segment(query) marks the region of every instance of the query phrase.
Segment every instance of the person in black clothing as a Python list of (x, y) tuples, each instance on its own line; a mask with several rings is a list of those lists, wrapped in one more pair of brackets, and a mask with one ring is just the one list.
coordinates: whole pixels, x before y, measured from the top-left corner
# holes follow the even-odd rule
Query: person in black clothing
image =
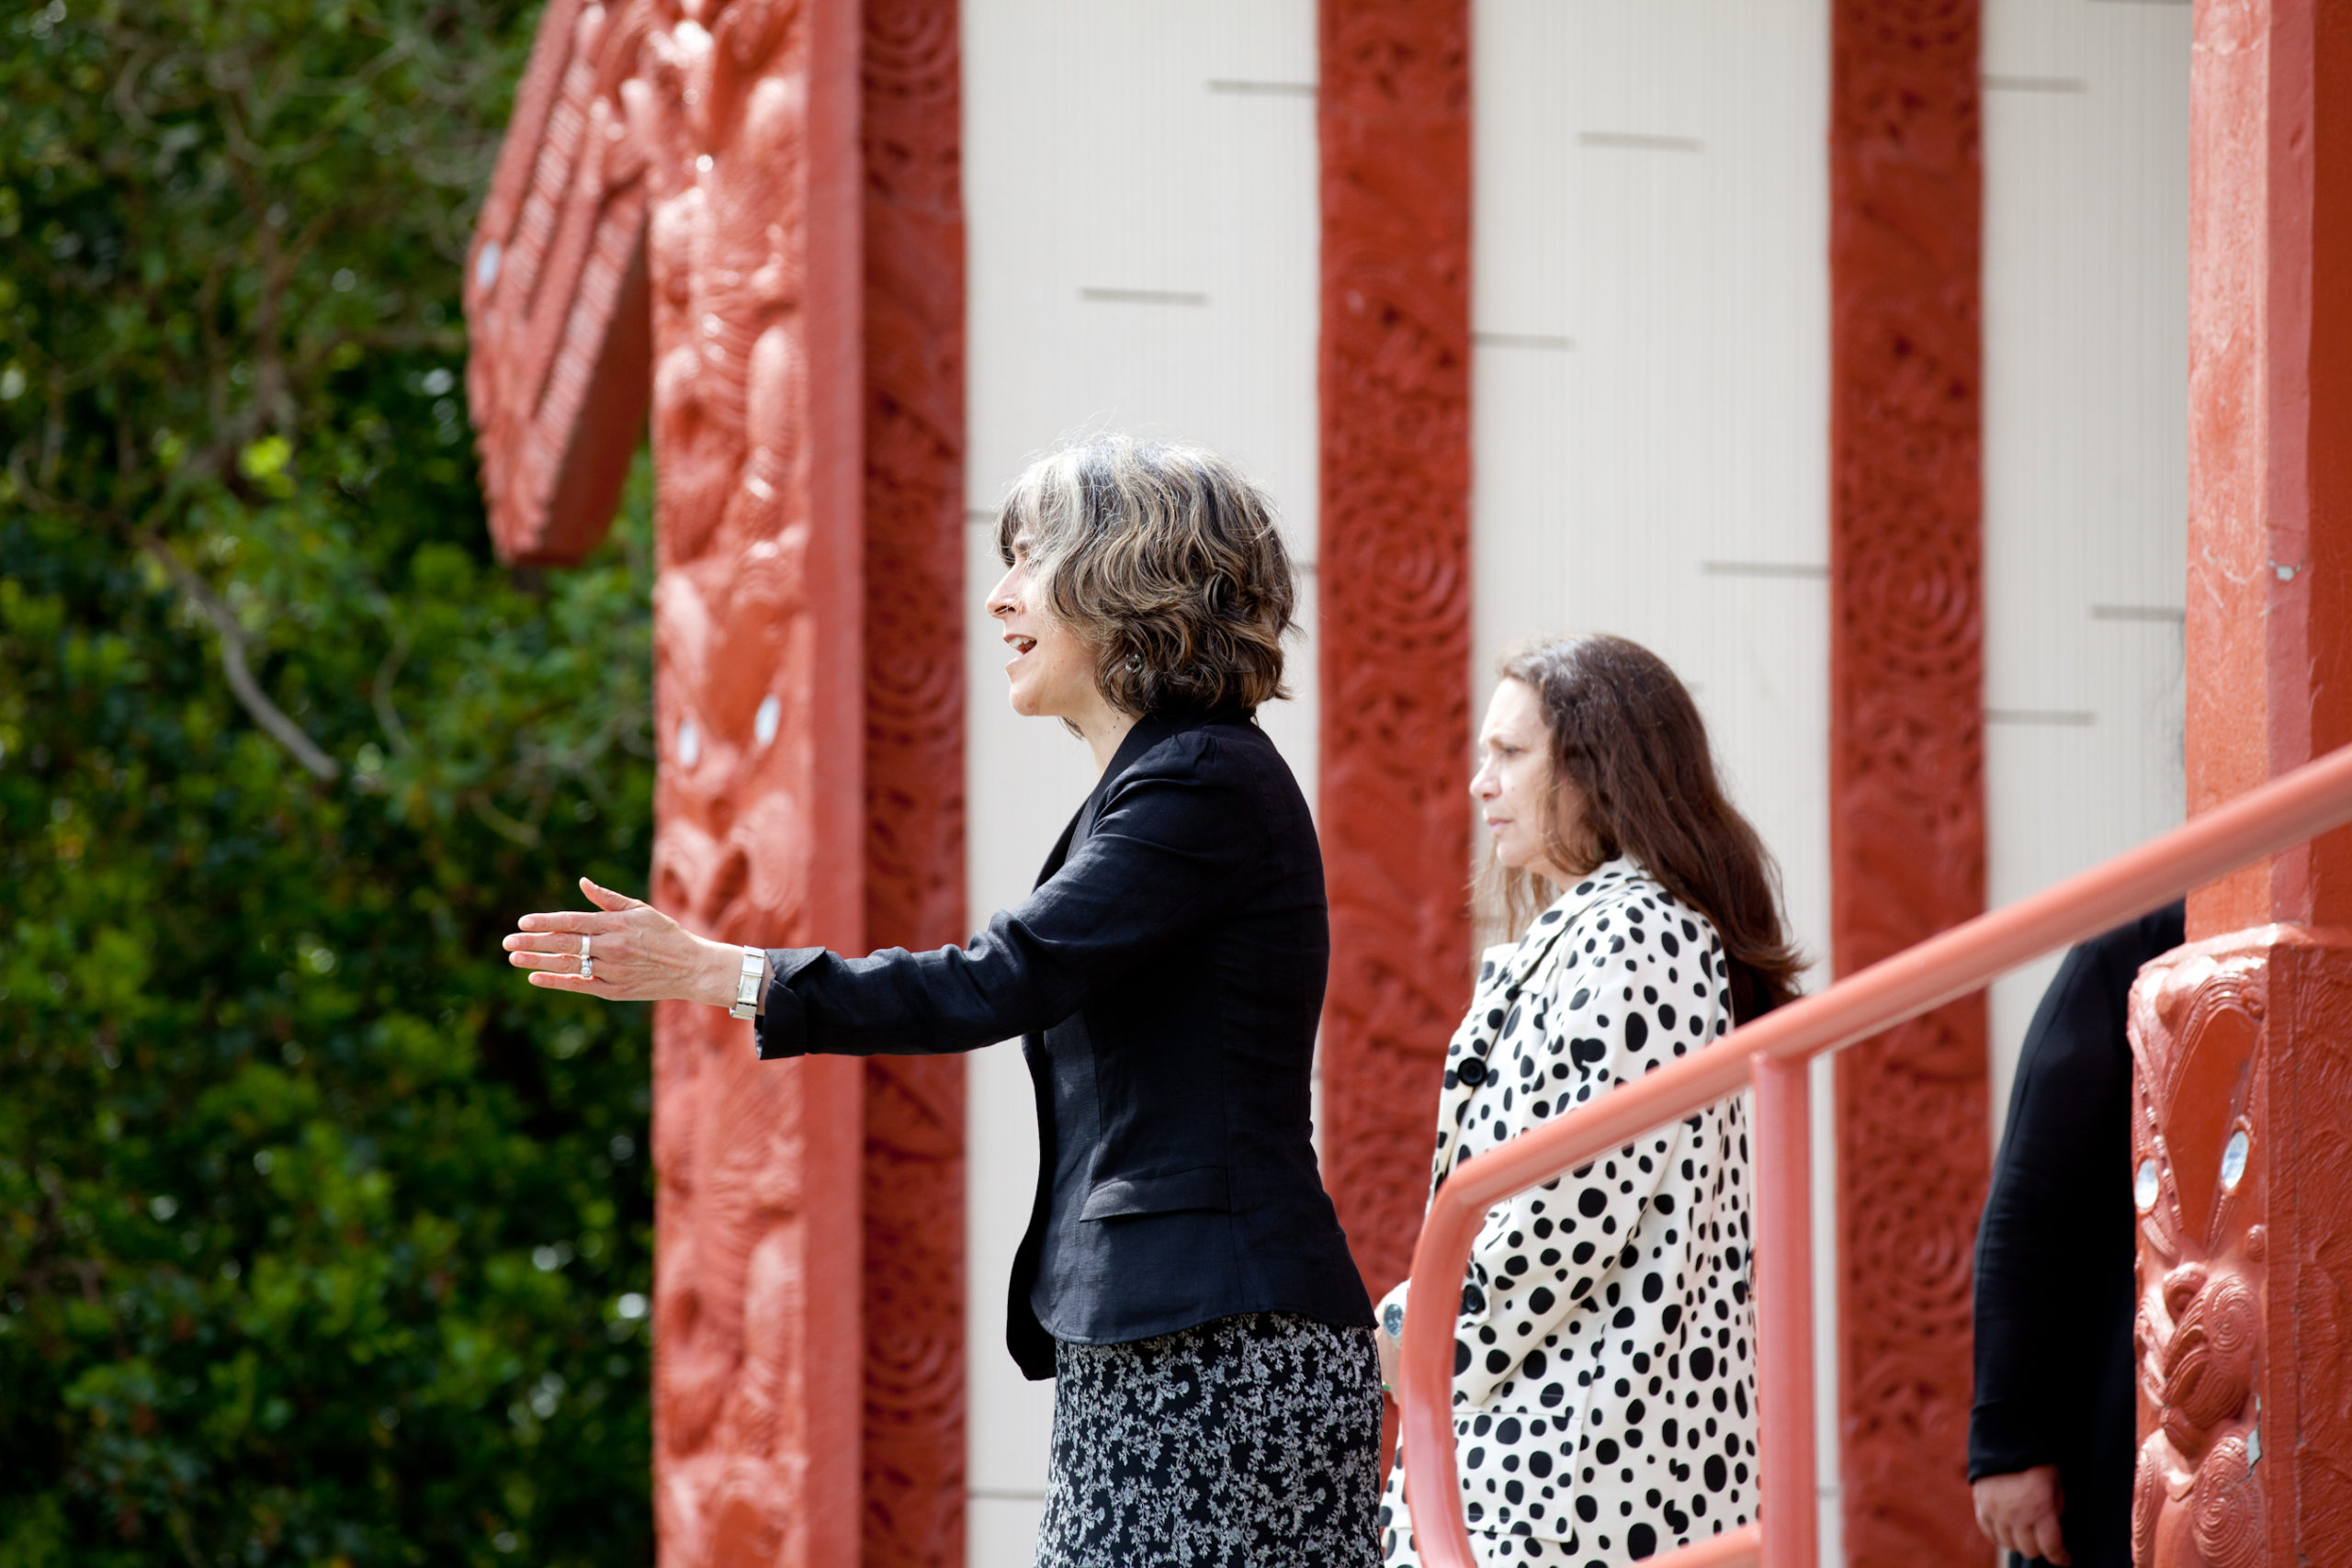
[(1047, 857), (1035, 891), (960, 947), (847, 957), (819, 948), (741, 948), (702, 939), (641, 902), (582, 884), (602, 912), (529, 914), (504, 944), (534, 985), (617, 998), (675, 998), (727, 1007), (749, 1020), (760, 1058), (963, 1052), (1021, 1035), (1035, 1087), (1042, 1157), (1035, 1200), (1010, 1285), (1008, 1348), (1027, 1375), (1057, 1380), (1053, 1444), (1038, 1568), (1374, 1568), (1381, 1403), (1370, 1303), (1320, 1176), (1311, 1138), (1310, 1079), (1330, 940), (1322, 863), (1306, 801), (1253, 712), (1283, 691), (1282, 642), (1295, 602), (1293, 574), (1266, 496), (1202, 448), (1102, 435), (1042, 459), (1013, 487), (997, 524), (1005, 574), (987, 604), (1013, 655), (1006, 670), (1014, 711), (1059, 719), (1089, 744), (1100, 779)]
[(2024, 1043), (1974, 1258), (1974, 1395), (1968, 1467), (1980, 1526), (1992, 1541), (2019, 1560), (2067, 1568), (2131, 1568), (2130, 1513), (2136, 1447), (2132, 1340), (2136, 1282), (2130, 1121), (2132, 1063), (2125, 1029), (2128, 994), (2143, 964), (2184, 942), (2185, 908), (2178, 902), (2072, 949), (2039, 1006)]

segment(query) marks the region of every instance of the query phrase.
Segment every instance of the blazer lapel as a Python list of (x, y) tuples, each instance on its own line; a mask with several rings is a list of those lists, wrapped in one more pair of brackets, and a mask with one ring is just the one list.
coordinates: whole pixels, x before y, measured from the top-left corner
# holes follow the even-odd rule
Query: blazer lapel
[(1112, 760), (1060, 835), (1033, 886), (1040, 886), (1061, 870), (1070, 853), (1081, 846), (1091, 833), (1098, 812), (1112, 785), (1142, 755), (1165, 737), (1193, 727), (1193, 723), (1154, 714), (1138, 720), (1122, 740)]

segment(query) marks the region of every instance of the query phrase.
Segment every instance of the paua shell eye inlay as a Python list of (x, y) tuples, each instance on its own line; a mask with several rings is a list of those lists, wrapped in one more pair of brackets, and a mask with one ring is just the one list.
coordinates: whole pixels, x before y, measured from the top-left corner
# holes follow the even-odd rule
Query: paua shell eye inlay
[(2133, 1190), (2135, 1205), (2140, 1213), (2146, 1213), (2154, 1211), (2160, 1190), (2160, 1180), (2157, 1163), (2152, 1155), (2140, 1162), (2135, 1173)]
[(2239, 1128), (2233, 1133), (2223, 1150), (2220, 1172), (2221, 1184), (2224, 1192), (2233, 1191), (2244, 1177), (2250, 1155), (2250, 1134), (2246, 1129)]

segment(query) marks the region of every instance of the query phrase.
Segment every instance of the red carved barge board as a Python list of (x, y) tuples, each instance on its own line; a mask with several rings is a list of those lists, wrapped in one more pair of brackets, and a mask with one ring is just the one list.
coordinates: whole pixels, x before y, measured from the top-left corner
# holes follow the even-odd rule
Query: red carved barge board
[[(1834, 0), (1831, 130), (1832, 424), (1832, 917), (1835, 968), (1848, 974), (1983, 910), (1985, 889), (1982, 721), (1980, 164), (1977, 0)], [(1962, 1470), (1970, 1399), (1970, 1257), (1988, 1167), (1986, 1021), (1982, 995), (1949, 1005), (1838, 1059), (1840, 1387), (1845, 1557), (1855, 1565), (1978, 1564), (1984, 1555)]]
[(1318, 123), (1321, 158), (1320, 547), (1321, 713), (1319, 814), (1332, 921), (1333, 958), (1320, 1041), (1325, 1171), (1358, 1264), (1375, 1296), (1405, 1276), (1423, 1211), (1441, 1056), (1469, 994), (1471, 957), (1464, 895), (1471, 821), (1465, 785), (1470, 737), (1470, 9), (1467, 0), (1321, 0)]
[[(582, 558), (602, 536), (650, 402), (658, 497), (656, 900), (699, 928), (741, 942), (952, 942), (963, 936), (960, 652), (963, 297), (955, 0), (741, 0), (682, 17), (648, 0), (552, 0), (469, 262), (469, 382), (495, 537), (505, 559), (558, 565)], [(962, 1226), (962, 1122), (961, 1064), (752, 1063), (742, 1026), (710, 1010), (664, 1004), (656, 1013), (655, 1507), (664, 1563), (959, 1563), (963, 1557)]]

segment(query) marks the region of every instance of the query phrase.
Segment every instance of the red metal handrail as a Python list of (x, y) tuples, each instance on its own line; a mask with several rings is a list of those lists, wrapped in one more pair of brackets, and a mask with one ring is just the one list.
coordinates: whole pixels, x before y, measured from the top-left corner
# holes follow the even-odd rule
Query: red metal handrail
[(1461, 1505), (1451, 1414), (1453, 1335), (1471, 1246), (1488, 1209), (1645, 1134), (1733, 1094), (1752, 1078), (1757, 1090), (1758, 1213), (1756, 1238), (1761, 1478), (1758, 1523), (1657, 1558), (1659, 1568), (1719, 1568), (1759, 1562), (1770, 1568), (1809, 1568), (1815, 1562), (1807, 1068), (1810, 1058), (1860, 1041), (1983, 987), (2015, 965), (2102, 932), (2233, 870), (2352, 820), (2352, 746), (2347, 746), (2131, 851), (2005, 908), (1977, 917), (1772, 1013), (1460, 1166), (1434, 1196), (1414, 1253), (1400, 1359), (1407, 1499), (1422, 1562), (1433, 1568), (1476, 1568)]

